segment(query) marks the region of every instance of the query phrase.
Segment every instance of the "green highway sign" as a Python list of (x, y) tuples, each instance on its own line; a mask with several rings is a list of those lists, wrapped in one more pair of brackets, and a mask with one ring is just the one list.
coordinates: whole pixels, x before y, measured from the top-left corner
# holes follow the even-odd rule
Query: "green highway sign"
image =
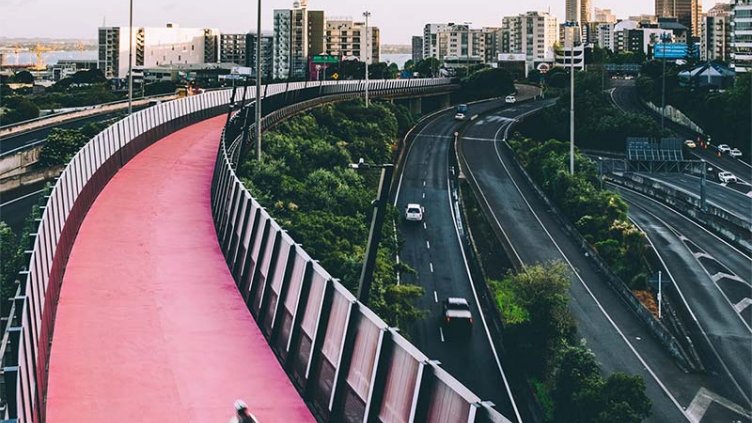
[(314, 55), (312, 58), (312, 63), (317, 64), (335, 64), (339, 62), (339, 58), (337, 56), (325, 55)]

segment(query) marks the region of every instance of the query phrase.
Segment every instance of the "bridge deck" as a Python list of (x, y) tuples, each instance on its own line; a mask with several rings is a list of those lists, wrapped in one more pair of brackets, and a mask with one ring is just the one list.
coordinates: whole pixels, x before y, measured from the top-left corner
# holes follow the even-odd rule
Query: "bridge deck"
[(176, 132), (142, 152), (116, 175), (94, 203), (81, 228), (68, 265), (62, 289), (51, 352), (47, 412), (48, 422), (225, 422), (232, 416), (234, 399), (243, 398), (262, 422), (284, 421), (295, 422), (313, 421), (312, 415), (284, 373), (238, 293), (217, 242), (210, 209), (210, 187), (218, 139), (226, 117), (217, 117)]

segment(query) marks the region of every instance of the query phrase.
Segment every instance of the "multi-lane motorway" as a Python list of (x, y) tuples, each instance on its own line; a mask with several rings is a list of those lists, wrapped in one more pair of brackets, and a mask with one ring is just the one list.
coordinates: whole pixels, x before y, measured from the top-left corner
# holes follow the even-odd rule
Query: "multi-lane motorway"
[(543, 202), (538, 198), (514, 164), (509, 151), (503, 140), (510, 125), (520, 116), (544, 106), (539, 102), (519, 105), (477, 120), (463, 133), (460, 143), (460, 150), (467, 164), (468, 176), (480, 189), (484, 201), (492, 213), (491, 222), (498, 226), (513, 248), (517, 259), (525, 263), (536, 263), (557, 259), (566, 261), (572, 270), (571, 309), (578, 323), (579, 333), (594, 352), (606, 373), (617, 371), (640, 375), (645, 380), (647, 393), (653, 402), (653, 415), (650, 420), (657, 421), (711, 421), (721, 415), (725, 418), (741, 418), (737, 412), (705, 398), (717, 398), (723, 383), (708, 375), (687, 374), (677, 367), (644, 327), (607, 284), (588, 259), (554, 219)]
[[(506, 378), (499, 355), (491, 339), (485, 318), (479, 313), (478, 300), (457, 232), (457, 217), (454, 211), (454, 194), (450, 188), (449, 152), (454, 138), (453, 134), (462, 124), (453, 120), (454, 110), (449, 110), (436, 116), (419, 131), (409, 148), (399, 182), (395, 203), (400, 211), (409, 203), (420, 203), (425, 209), (424, 222), (401, 222), (399, 228), (404, 243), (400, 252), (400, 259), (416, 270), (414, 274), (402, 273), (402, 282), (414, 283), (424, 287), (425, 293), (418, 303), (419, 307), (427, 311), (427, 317), (416, 324), (412, 332), (412, 339), (427, 355), (440, 361), (445, 368), (483, 400), (492, 400), (496, 405), (498, 410), (511, 419), (521, 420)], [(472, 333), (469, 339), (456, 339), (444, 333), (440, 325), (441, 302), (449, 296), (467, 298), (474, 318)], [(503, 100), (470, 106), (472, 115), (503, 105)]]

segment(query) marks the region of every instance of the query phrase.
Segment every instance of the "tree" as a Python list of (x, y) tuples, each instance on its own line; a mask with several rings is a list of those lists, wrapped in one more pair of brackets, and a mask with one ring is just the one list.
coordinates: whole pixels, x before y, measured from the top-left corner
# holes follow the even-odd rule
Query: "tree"
[(74, 155), (88, 142), (89, 138), (79, 131), (59, 128), (53, 128), (47, 137), (47, 141), (42, 148), (39, 158), (39, 164), (43, 166), (66, 165)]
[(40, 109), (26, 97), (18, 96), (10, 96), (5, 99), (4, 107), (8, 110), (0, 116), (0, 120), (2, 120), (3, 125), (20, 122), (39, 117)]
[(650, 416), (652, 405), (650, 399), (646, 396), (644, 381), (638, 376), (632, 376), (622, 373), (614, 373), (608, 377), (599, 390), (597, 402), (602, 408), (594, 421), (598, 423), (638, 423)]
[(13, 77), (13, 82), (19, 83), (22, 84), (33, 84), (35, 80), (34, 76), (28, 71), (27, 70), (23, 70), (16, 73)]
[(9, 310), (5, 307), (8, 303), (7, 300), (15, 295), (16, 287), (16, 280), (21, 269), (22, 259), (22, 255), (18, 253), (20, 249), (15, 235), (9, 226), (4, 222), (0, 221), (0, 315), (7, 317)]
[(561, 357), (554, 375), (554, 388), (552, 392), (552, 397), (554, 404), (554, 421), (564, 423), (584, 423), (590, 421), (588, 417), (589, 413), (598, 414), (591, 407), (593, 388), (601, 385), (601, 378), (594, 354), (583, 345), (573, 345), (564, 347), (561, 352)]
[(439, 75), (438, 69), (442, 66), (439, 60), (433, 57), (429, 57), (429, 58), (416, 62), (412, 70), (417, 73), (419, 77), (435, 77)]
[(513, 80), (511, 76), (505, 69), (497, 68), (487, 68), (472, 74), (463, 82), (462, 96), (467, 100), (473, 100), (485, 98), (500, 97), (513, 93), (515, 89)]

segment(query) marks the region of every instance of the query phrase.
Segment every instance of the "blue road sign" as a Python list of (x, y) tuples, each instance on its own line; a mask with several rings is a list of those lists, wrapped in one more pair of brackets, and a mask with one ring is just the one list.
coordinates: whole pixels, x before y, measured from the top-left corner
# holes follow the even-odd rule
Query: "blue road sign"
[(654, 57), (657, 59), (682, 59), (687, 57), (688, 53), (688, 48), (687, 44), (683, 43), (657, 43), (654, 48)]

